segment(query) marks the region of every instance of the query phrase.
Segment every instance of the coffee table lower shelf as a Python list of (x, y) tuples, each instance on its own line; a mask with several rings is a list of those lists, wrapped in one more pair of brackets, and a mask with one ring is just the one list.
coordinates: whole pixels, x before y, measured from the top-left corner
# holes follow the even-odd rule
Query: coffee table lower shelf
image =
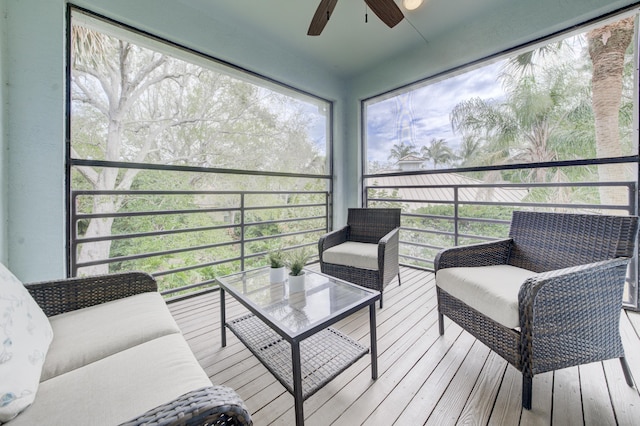
[[(369, 349), (336, 329), (329, 327), (314, 334), (300, 342), (300, 353), (302, 373), (302, 394), (304, 401), (367, 353)], [(227, 326), (280, 382), (293, 396), (292, 345), (253, 314), (249, 314), (227, 322)]]

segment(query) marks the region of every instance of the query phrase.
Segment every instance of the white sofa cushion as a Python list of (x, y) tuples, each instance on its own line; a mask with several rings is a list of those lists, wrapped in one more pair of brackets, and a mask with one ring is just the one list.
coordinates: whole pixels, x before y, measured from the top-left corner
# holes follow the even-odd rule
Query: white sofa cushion
[(35, 398), (44, 361), (53, 336), (52, 328), (46, 316), (24, 286), (4, 265), (0, 264), (0, 423), (9, 421), (30, 405)]
[(509, 328), (519, 328), (518, 292), (525, 280), (537, 274), (528, 270), (508, 265), (496, 265), (494, 266), (470, 267), (458, 267), (442, 269), (436, 272), (436, 285), (444, 291), (497, 322)]
[(50, 318), (55, 336), (44, 364), (40, 380), (44, 381), (121, 351), (162, 336), (180, 332), (179, 328), (170, 313), (161, 295), (156, 292), (149, 292), (57, 315)]
[(374, 270), (378, 270), (378, 245), (372, 243), (350, 242), (349, 241), (332, 247), (323, 252), (323, 262), (327, 263), (347, 266), (351, 266), (363, 269)]
[(31, 406), (12, 421), (8, 426), (43, 424), (52, 425), (116, 425), (136, 417), (151, 409), (169, 402), (190, 391), (211, 386), (211, 382), (197, 361), (181, 334), (171, 334), (146, 342), (56, 377), (41, 383), (37, 398)]

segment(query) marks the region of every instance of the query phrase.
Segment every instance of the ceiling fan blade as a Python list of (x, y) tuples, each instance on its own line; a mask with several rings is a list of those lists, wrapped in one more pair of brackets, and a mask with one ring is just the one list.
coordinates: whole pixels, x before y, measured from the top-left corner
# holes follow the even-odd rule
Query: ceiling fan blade
[(321, 1), (313, 17), (309, 27), (307, 35), (312, 36), (316, 36), (320, 35), (323, 30), (337, 3), (337, 0), (321, 0)]
[(404, 15), (400, 9), (393, 0), (364, 0), (369, 7), (388, 27), (392, 28), (404, 19)]

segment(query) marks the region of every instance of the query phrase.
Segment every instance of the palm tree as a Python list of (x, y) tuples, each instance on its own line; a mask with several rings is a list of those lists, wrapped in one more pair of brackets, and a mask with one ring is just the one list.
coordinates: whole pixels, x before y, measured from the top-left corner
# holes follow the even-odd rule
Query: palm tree
[(480, 139), (476, 138), (472, 135), (464, 135), (463, 138), (462, 143), (456, 156), (461, 162), (461, 166), (467, 166), (472, 165), (477, 163), (478, 158), (481, 154), (482, 142)]
[(441, 138), (439, 139), (434, 138), (430, 141), (428, 146), (424, 146), (421, 148), (421, 152), (424, 158), (432, 161), (434, 169), (437, 169), (438, 164), (446, 164), (450, 163), (455, 159), (455, 155), (444, 139)]
[[(456, 105), (450, 115), (453, 130), (468, 138), (486, 141), (483, 146), (484, 156), (491, 159), (492, 164), (549, 162), (557, 159), (557, 151), (568, 139), (568, 117), (583, 105), (580, 93), (576, 89), (566, 65), (557, 65), (531, 73), (522, 73), (510, 74), (506, 72), (501, 75), (507, 94), (506, 100), (501, 101), (473, 98)], [(546, 170), (539, 168), (532, 172), (535, 182), (544, 182), (546, 178)]]
[[(619, 117), (623, 86), (624, 62), (625, 54), (633, 38), (635, 17), (631, 17), (594, 29), (587, 33), (587, 39), (589, 55), (592, 62), (592, 110), (594, 115), (596, 139), (596, 152), (598, 158), (622, 156), (622, 148), (619, 136)], [(535, 58), (558, 53), (563, 46), (562, 41), (544, 46), (538, 49), (518, 55), (508, 62), (506, 69), (513, 75), (523, 76), (533, 73)], [(628, 198), (624, 188), (610, 188), (600, 187), (600, 194), (601, 204), (626, 204)], [(598, 172), (600, 181), (624, 181), (629, 179), (624, 168), (612, 165), (598, 165)]]
[[(619, 116), (623, 87), (623, 78), (625, 54), (633, 38), (635, 17), (630, 17), (590, 31), (587, 36), (589, 54), (593, 64), (592, 83), (592, 102), (595, 121), (596, 145), (596, 150), (598, 158), (623, 156), (619, 133)], [(626, 191), (622, 188), (601, 188), (600, 195), (602, 204), (624, 204), (628, 203)], [(624, 168), (612, 165), (599, 165), (598, 170), (600, 181), (623, 181), (627, 179)]]
[(398, 144), (394, 144), (390, 152), (388, 159), (394, 159), (399, 160), (407, 156), (412, 155), (418, 155), (418, 151), (416, 150), (415, 146), (402, 142)]

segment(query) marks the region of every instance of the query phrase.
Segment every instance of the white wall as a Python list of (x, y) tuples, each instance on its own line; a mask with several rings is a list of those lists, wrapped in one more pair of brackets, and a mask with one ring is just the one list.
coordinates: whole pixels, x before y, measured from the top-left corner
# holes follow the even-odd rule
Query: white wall
[(63, 276), (65, 259), (64, 168), (64, 10), (62, 0), (34, 1), (10, 0), (6, 2), (8, 47), (5, 54), (7, 76), (9, 87), (7, 94), (7, 136), (9, 143), (8, 168), (8, 266), (19, 278), (29, 281)]

